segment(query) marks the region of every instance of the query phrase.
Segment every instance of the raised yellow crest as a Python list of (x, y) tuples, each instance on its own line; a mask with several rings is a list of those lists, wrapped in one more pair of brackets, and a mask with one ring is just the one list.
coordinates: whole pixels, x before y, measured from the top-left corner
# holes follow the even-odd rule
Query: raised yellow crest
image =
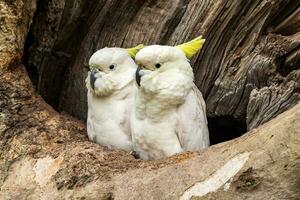
[(202, 39), (202, 35), (188, 42), (184, 43), (180, 45), (177, 45), (176, 47), (183, 51), (188, 59), (190, 58), (198, 52), (202, 47), (205, 41), (205, 39)]
[(126, 49), (130, 56), (133, 58), (136, 56), (137, 52), (143, 48), (144, 48), (144, 45), (142, 44), (140, 44), (134, 47), (130, 48), (128, 48)]

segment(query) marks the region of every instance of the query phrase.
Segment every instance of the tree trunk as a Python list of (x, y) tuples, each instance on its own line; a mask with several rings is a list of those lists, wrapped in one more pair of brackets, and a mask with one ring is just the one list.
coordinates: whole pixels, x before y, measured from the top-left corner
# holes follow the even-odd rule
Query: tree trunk
[(36, 15), (27, 41), (25, 62), (31, 71), (39, 92), (49, 104), (84, 121), (86, 117), (86, 90), (84, 81), (87, 71), (84, 67), (88, 65), (88, 58), (98, 49), (107, 46), (116, 46), (129, 47), (142, 43), (146, 45), (155, 43), (172, 45), (185, 42), (201, 34), (206, 38), (206, 43), (200, 54), (192, 60), (196, 83), (206, 99), (208, 114), (210, 118), (228, 116), (242, 122), (246, 122), (249, 130), (267, 121), (295, 104), (299, 99), (299, 82), (300, 38), (299, 31), (300, 1), (278, 0), (274, 1), (264, 0), (245, 1), (207, 0), (156, 1), (150, 0), (120, 1), (116, 0), (106, 1), (55, 0), (53, 1), (40, 1)]
[[(48, 1), (21, 0), (0, 1), (0, 159), (0, 199), (247, 199), (298, 199), (300, 195), (300, 105), (299, 101), (300, 73), (299, 66), (300, 56), (300, 39), (299, 28), (300, 2), (281, 0), (274, 1), (264, 0), (242, 1), (209, 0), (157, 1), (152, 0), (120, 1), (115, 0), (105, 1), (58, 0)], [(167, 159), (155, 161), (145, 161), (137, 160), (125, 152), (109, 150), (87, 140), (84, 123), (65, 114), (60, 114), (47, 104), (35, 91), (34, 87), (49, 104), (80, 119), (84, 119), (86, 112), (86, 94), (84, 83), (86, 72), (83, 66), (87, 64), (89, 56), (97, 49), (107, 45), (128, 47), (140, 43), (178, 44), (190, 39), (202, 33), (207, 40), (202, 52), (192, 60), (196, 82), (206, 99), (209, 118), (225, 116), (240, 121), (246, 121), (249, 132), (236, 139), (210, 147), (200, 152), (178, 154)]]

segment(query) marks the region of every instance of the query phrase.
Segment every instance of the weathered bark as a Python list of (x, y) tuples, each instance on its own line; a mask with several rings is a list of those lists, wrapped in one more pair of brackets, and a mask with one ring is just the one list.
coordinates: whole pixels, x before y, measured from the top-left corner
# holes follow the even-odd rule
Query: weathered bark
[[(84, 68), (87, 64), (89, 58), (94, 51), (105, 46), (117, 46), (128, 47), (139, 43), (150, 44), (178, 44), (201, 34), (207, 39), (205, 46), (199, 55), (192, 60), (195, 73), (195, 80), (207, 101), (208, 117), (230, 116), (240, 121), (246, 121), (249, 129), (256, 127), (292, 106), (300, 99), (299, 90), (299, 50), (300, 40), (299, 31), (300, 1), (282, 0), (271, 1), (267, 0), (243, 1), (212, 0), (144, 1), (120, 1), (116, 0), (108, 1), (55, 0), (50, 2), (46, 1), (41, 1), (31, 32), (33, 43), (28, 45), (27, 62), (31, 70), (37, 69), (38, 79), (37, 87), (41, 95), (53, 106), (74, 116), (84, 120), (86, 116), (86, 91), (84, 81), (87, 72)], [(271, 91), (281, 91), (280, 97), (285, 97), (281, 100), (269, 101)], [(280, 96), (274, 94), (275, 99)], [(268, 114), (264, 116), (267, 108)]]
[[(21, 60), (25, 38), (35, 9), (35, 0), (0, 1), (0, 157), (0, 199), (153, 199), (187, 199), (193, 195), (192, 199), (270, 199), (299, 199), (300, 181), (300, 103), (272, 120), (237, 139), (211, 147), (199, 152), (181, 154), (159, 161), (145, 161), (137, 160), (125, 152), (109, 150), (88, 141), (84, 126), (81, 122), (66, 115), (61, 115), (46, 104), (40, 96), (36, 94)], [(245, 49), (244, 58), (234, 66), (239, 66), (233, 77), (244, 77), (237, 74), (248, 74), (246, 83), (253, 83), (255, 90), (245, 89), (244, 93), (251, 92), (250, 102), (246, 111), (260, 117), (249, 119), (248, 124), (254, 127), (273, 117), (294, 104), (298, 100), (299, 84), (299, 70), (293, 70), (299, 63), (297, 36), (279, 36), (275, 33), (262, 36), (253, 52), (242, 46), (240, 50)], [(156, 41), (167, 42), (168, 38), (173, 38), (182, 30), (182, 36), (193, 32), (193, 28), (188, 26), (184, 29), (178, 27), (184, 27), (184, 21), (191, 15), (191, 24), (199, 22), (198, 26), (207, 34), (208, 44), (195, 62), (204, 64), (195, 64), (197, 77), (212, 76), (204, 66), (205, 62), (212, 62), (205, 57), (217, 49), (221, 52), (221, 46), (215, 44), (222, 39), (213, 40), (215, 34), (220, 35), (216, 32), (205, 32), (213, 25), (199, 23), (206, 18), (214, 18), (213, 13), (219, 12), (223, 13), (232, 10), (239, 14), (236, 9), (241, 6), (238, 1), (228, 4), (226, 10), (222, 0), (213, 5), (211, 1), (201, 1), (203, 6), (194, 6), (195, 1), (183, 2), (187, 6), (182, 10), (165, 1), (137, 1), (142, 10), (128, 13), (141, 13), (137, 19), (124, 17), (123, 28), (133, 31), (150, 16), (157, 20), (156, 16), (167, 15), (167, 21), (172, 21), (165, 30), (166, 22), (151, 24), (149, 31), (153, 36), (143, 41)], [(81, 66), (76, 59), (88, 59), (90, 40), (96, 39), (92, 36), (99, 26), (89, 21), (83, 26), (92, 27), (94, 31), (88, 31), (80, 49), (72, 49), (74, 44), (69, 44), (70, 52), (61, 51), (60, 54), (52, 54), (56, 51), (49, 47), (52, 61), (44, 61), (47, 65), (39, 63), (40, 69), (39, 82), (46, 82), (37, 86), (41, 92), (52, 79), (43, 70), (58, 71), (56, 63), (60, 58), (63, 63), (70, 63), (68, 70), (68, 80), (72, 80), (70, 74), (83, 77)], [(108, 11), (131, 8), (129, 0), (119, 7), (117, 1), (104, 2), (91, 6), (90, 17), (96, 15), (98, 19)], [(278, 11), (278, 27), (273, 29), (288, 34), (296, 30), (294, 22), (290, 24), (285, 22), (295, 19), (294, 15), (284, 15)], [(79, 79), (66, 82), (65, 98), (76, 90), (83, 94)], [(215, 85), (211, 83), (200, 84), (209, 101), (211, 93), (204, 85), (212, 84), (212, 90), (220, 90), (224, 86), (223, 79), (217, 74), (218, 80)], [(142, 31), (134, 35), (128, 30), (123, 46), (137, 43), (137, 38), (142, 38)], [(115, 34), (114, 27), (106, 27), (104, 22), (101, 42), (111, 43), (104, 35), (109, 36), (109, 30)], [(273, 13), (278, 1), (262, 9), (259, 5), (264, 5), (257, 1), (258, 6), (254, 12), (267, 12), (269, 6)], [(277, 48), (284, 48), (280, 54), (284, 59), (280, 60), (280, 70), (274, 69), (279, 54)], [(114, 22), (118, 20), (122, 13), (110, 14)], [(48, 60), (50, 55), (44, 55), (46, 48), (42, 48), (41, 56)], [(178, 24), (176, 29), (176, 34), (171, 31), (176, 19)], [(72, 106), (78, 97), (74, 95), (69, 101)], [(242, 3), (247, 13), (251, 3)], [(167, 5), (176, 11), (169, 13), (165, 11)], [(98, 9), (104, 5), (102, 15), (98, 14)], [(226, 79), (222, 71), (231, 71), (220, 67), (220, 73)], [(289, 11), (284, 2), (280, 9)], [(73, 40), (80, 39), (73, 35), (76, 31), (69, 35)], [(185, 16), (181, 18), (173, 18), (173, 14)], [(138, 20), (134, 26), (127, 24), (132, 21)], [(211, 115), (218, 115), (216, 111), (211, 110)], [(169, 39), (169, 43), (175, 43), (175, 39)], [(216, 52), (216, 63), (220, 55)], [(72, 82), (74, 88), (66, 86)], [(217, 108), (224, 109), (219, 102)], [(80, 108), (80, 100), (75, 104)], [(63, 12), (70, 11), (68, 6)], [(44, 39), (50, 39), (46, 33)], [(250, 39), (259, 35), (253, 34)], [(62, 28), (67, 24), (61, 23)], [(234, 116), (232, 111), (225, 111), (230, 113)], [(147, 10), (151, 15), (145, 14)], [(70, 54), (72, 59), (67, 59)], [(56, 70), (51, 70), (50, 65)], [(229, 90), (224, 90), (226, 95)], [(217, 10), (223, 7), (223, 11)], [(240, 26), (238, 21), (236, 26)], [(237, 8), (233, 9), (234, 4)]]
[[(193, 199), (299, 199), (300, 153), (300, 103), (298, 105), (262, 126), (236, 140), (214, 146), (198, 153), (177, 155), (163, 161), (145, 162), (135, 160), (127, 154), (120, 152), (105, 151), (98, 146), (85, 141), (80, 137), (80, 133), (74, 133), (78, 128), (75, 123), (62, 117), (58, 117), (56, 113), (52, 116), (44, 115), (48, 122), (42, 135), (37, 134), (37, 131), (27, 131), (10, 140), (11, 147), (3, 151), (4, 160), (9, 164), (9, 170), (4, 170), (5, 179), (1, 181), (0, 199), (176, 199), (193, 196)], [(11, 155), (20, 155), (13, 163), (7, 161)], [(32, 136), (39, 143), (32, 144)], [(72, 132), (66, 129), (74, 125)], [(198, 192), (193, 192), (191, 188), (198, 188)], [(67, 122), (67, 125), (59, 126), (60, 125)], [(36, 118), (31, 117), (36, 122)]]

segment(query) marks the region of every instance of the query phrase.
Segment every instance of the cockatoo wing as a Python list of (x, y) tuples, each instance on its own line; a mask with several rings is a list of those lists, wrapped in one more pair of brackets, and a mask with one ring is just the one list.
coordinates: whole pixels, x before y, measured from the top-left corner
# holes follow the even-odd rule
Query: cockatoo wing
[(189, 94), (187, 95), (185, 103), (180, 106), (177, 110), (178, 122), (176, 129), (176, 132), (181, 145), (183, 150), (188, 151), (199, 150), (209, 146), (209, 134), (207, 124), (206, 111), (206, 107), (205, 102), (201, 93), (197, 87), (194, 84)]

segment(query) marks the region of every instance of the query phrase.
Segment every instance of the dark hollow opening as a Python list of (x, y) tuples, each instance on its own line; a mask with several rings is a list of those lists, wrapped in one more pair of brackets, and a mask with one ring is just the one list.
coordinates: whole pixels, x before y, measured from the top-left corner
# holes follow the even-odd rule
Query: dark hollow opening
[(32, 45), (33, 45), (34, 41), (34, 37), (31, 31), (31, 27), (30, 30), (28, 33), (24, 46), (24, 51), (22, 59), (22, 62), (26, 68), (28, 74), (35, 88), (37, 86), (38, 82), (38, 72), (37, 68), (30, 63), (28, 62), (29, 58), (29, 50)]
[(210, 141), (211, 145), (219, 143), (233, 139), (238, 137), (242, 135), (247, 132), (247, 127), (245, 122), (241, 121), (239, 121), (230, 116), (225, 116), (221, 117), (208, 117), (208, 125), (210, 136)]

